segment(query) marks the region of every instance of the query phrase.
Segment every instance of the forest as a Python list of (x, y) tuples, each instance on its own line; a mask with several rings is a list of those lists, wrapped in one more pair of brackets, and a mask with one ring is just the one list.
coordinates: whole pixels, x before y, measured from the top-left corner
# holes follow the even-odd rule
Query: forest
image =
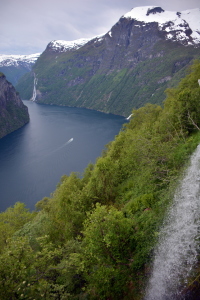
[[(166, 98), (163, 105), (147, 104), (143, 107), (132, 111), (130, 122), (125, 124), (115, 139), (106, 146), (101, 155), (94, 164), (89, 164), (83, 174), (72, 173), (62, 177), (51, 197), (46, 197), (37, 203), (34, 211), (29, 211), (24, 204), (19, 202), (0, 214), (0, 300), (31, 299), (80, 300), (93, 299), (122, 300), (136, 300), (143, 299), (146, 284), (151, 272), (151, 266), (155, 246), (159, 236), (159, 230), (167, 210), (173, 198), (174, 191), (178, 183), (191, 155), (200, 142), (200, 87), (198, 83), (200, 76), (200, 61), (196, 60), (190, 68), (185, 78), (181, 80), (177, 87), (166, 90)], [(198, 276), (198, 269), (194, 275)]]

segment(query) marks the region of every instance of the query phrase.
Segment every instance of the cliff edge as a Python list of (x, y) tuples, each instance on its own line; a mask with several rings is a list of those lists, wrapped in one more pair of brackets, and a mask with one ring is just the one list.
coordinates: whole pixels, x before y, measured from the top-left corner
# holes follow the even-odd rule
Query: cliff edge
[(24, 125), (28, 122), (29, 122), (29, 116), (28, 109), (23, 103), (15, 89), (10, 82), (7, 81), (5, 75), (2, 73), (0, 73), (0, 138), (1, 138), (10, 133), (18, 129)]

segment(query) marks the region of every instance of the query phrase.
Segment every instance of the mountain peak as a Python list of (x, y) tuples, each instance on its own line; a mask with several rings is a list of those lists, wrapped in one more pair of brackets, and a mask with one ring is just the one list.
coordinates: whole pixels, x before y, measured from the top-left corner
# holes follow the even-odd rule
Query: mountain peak
[(72, 40), (74, 41), (59, 40), (55, 40), (51, 41), (47, 46), (49, 50), (50, 49), (55, 52), (65, 52), (72, 49), (76, 50), (78, 49), (87, 43), (90, 39), (86, 38), (81, 38), (83, 39)]
[(47, 46), (47, 50), (48, 49), (54, 52), (66, 52), (70, 50), (77, 50), (83, 46), (87, 43), (93, 40), (100, 41), (103, 37), (106, 34), (102, 34), (91, 38), (83, 38), (75, 40), (70, 41), (62, 40), (54, 40), (50, 42)]
[(200, 44), (200, 8), (188, 10), (180, 12), (166, 11), (160, 7), (152, 6), (144, 6), (142, 7), (138, 7), (134, 8), (129, 12), (121, 18), (133, 19), (137, 21), (142, 22), (141, 26), (145, 26), (145, 24), (154, 23), (158, 23), (158, 27), (159, 31), (163, 31), (165, 34), (167, 39), (180, 42), (185, 45), (196, 45)]

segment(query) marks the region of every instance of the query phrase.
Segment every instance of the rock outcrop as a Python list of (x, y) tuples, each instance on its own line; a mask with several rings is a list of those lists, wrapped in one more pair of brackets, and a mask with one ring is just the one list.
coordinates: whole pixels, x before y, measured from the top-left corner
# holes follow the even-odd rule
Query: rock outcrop
[(23, 103), (15, 89), (10, 82), (7, 81), (5, 75), (2, 73), (0, 73), (0, 138), (1, 138), (10, 133), (18, 129), (24, 125), (28, 122), (29, 122), (29, 116), (28, 109)]

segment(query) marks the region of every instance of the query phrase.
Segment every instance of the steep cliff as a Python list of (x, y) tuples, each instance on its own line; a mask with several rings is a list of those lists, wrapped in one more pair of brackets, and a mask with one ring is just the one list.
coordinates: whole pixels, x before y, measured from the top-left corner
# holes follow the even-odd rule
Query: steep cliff
[(34, 65), (33, 72), (26, 75), (17, 87), (23, 99), (31, 99), (33, 91), (33, 79), (36, 78), (37, 86), (35, 86), (36, 94), (35, 101), (43, 103), (85, 107), (97, 110), (128, 116), (134, 108), (138, 108), (148, 102), (161, 104), (165, 97), (164, 90), (168, 87), (175, 85), (185, 74), (186, 67), (196, 58), (200, 57), (199, 47), (200, 43), (200, 9), (181, 12), (168, 12), (159, 7), (141, 7), (134, 9), (125, 15), (104, 35), (90, 39), (71, 42), (52, 41)]
[(15, 130), (21, 127), (29, 121), (29, 116), (27, 107), (24, 105), (15, 89), (10, 82), (7, 81), (5, 75), (2, 73), (0, 73), (0, 138), (1, 138)]

